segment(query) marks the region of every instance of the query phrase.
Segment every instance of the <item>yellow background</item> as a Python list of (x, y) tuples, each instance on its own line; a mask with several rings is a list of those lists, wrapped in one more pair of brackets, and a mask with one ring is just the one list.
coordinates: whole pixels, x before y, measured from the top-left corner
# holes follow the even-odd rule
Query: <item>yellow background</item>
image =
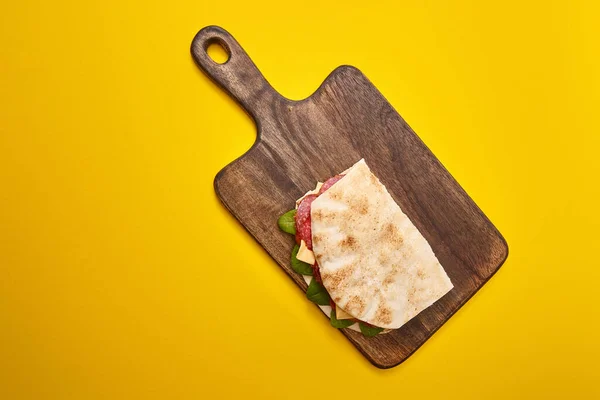
[[(0, 399), (86, 399), (299, 398), (552, 398), (600, 396), (598, 283), (600, 279), (599, 244), (600, 105), (599, 7), (595, 1), (434, 2), (430, 1), (343, 2), (344, 6), (311, 0), (302, 2), (134, 1), (58, 1), (52, 2), (12, 1), (3, 3), (0, 24)], [(241, 109), (198, 70), (189, 55), (190, 42), (197, 31), (209, 23), (224, 26), (239, 40), (274, 87), (292, 99), (309, 96), (332, 69), (344, 63), (359, 67), (399, 111), (507, 238), (510, 248), (509, 260), (494, 278), (407, 362), (387, 372), (372, 367), (327, 321), (219, 203), (212, 188), (213, 175), (252, 145), (256, 129)]]

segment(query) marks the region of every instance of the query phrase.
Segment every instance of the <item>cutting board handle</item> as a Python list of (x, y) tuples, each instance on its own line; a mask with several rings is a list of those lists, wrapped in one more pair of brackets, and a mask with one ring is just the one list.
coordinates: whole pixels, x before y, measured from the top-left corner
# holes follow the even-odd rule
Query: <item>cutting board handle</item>
[[(267, 115), (274, 98), (280, 96), (267, 81), (247, 54), (231, 34), (219, 26), (207, 26), (199, 31), (193, 40), (191, 48), (192, 55), (196, 63), (212, 80), (226, 91), (254, 118), (257, 123)], [(210, 57), (207, 52), (208, 47), (214, 43), (221, 45), (227, 53), (229, 57), (226, 62), (219, 64)]]

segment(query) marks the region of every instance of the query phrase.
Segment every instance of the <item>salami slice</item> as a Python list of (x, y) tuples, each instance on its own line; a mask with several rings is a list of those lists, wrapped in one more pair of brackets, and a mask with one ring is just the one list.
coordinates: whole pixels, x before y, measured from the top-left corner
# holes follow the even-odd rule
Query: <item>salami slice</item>
[(299, 203), (296, 218), (296, 241), (299, 245), (302, 239), (304, 240), (308, 249), (312, 250), (312, 241), (311, 218), (311, 203), (320, 195), (330, 188), (331, 186), (344, 177), (344, 175), (336, 175), (325, 182), (320, 189), (319, 193), (316, 195), (308, 195)]
[(346, 175), (337, 175), (333, 177), (324, 182), (324, 183), (321, 187), (319, 192), (318, 195), (320, 195), (330, 188), (332, 186)]
[(312, 243), (311, 220), (311, 204), (317, 197), (317, 195), (307, 195), (301, 202), (298, 207), (296, 218), (296, 240), (299, 244), (302, 239), (305, 242), (307, 247), (312, 250)]

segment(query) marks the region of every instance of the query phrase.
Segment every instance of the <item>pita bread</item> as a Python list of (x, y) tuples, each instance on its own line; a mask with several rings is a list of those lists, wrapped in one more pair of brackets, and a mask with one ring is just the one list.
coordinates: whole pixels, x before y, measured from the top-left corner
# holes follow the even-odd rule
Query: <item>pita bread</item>
[(382, 328), (397, 329), (436, 301), (454, 287), (427, 241), (395, 202), (384, 186), (370, 170), (364, 160), (359, 160), (344, 177), (316, 199), (311, 207), (313, 251), (318, 262), (323, 283), (334, 302), (357, 319)]

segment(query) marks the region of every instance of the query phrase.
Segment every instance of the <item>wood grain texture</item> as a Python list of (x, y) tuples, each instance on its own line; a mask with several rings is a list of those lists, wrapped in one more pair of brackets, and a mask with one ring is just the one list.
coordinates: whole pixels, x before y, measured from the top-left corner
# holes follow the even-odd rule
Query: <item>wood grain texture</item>
[[(234, 38), (222, 28), (210, 26), (201, 30), (193, 40), (191, 51), (198, 66), (241, 105), (256, 122), (258, 133), (256, 142), (248, 152), (221, 170), (214, 180), (215, 191), (225, 206), (288, 274), (304, 292), (307, 286), (302, 277), (290, 268), (290, 253), (295, 240), (278, 229), (276, 218), (293, 207), (295, 200), (315, 185), (316, 181), (322, 181), (344, 170), (363, 157), (400, 206), (428, 241), (455, 286), (449, 293), (398, 330), (371, 338), (347, 329), (341, 331), (376, 367), (385, 368), (396, 366), (410, 356), (482, 286), (500, 267), (508, 255), (508, 248), (504, 238), (420, 139), (368, 79), (356, 68), (349, 66), (337, 67), (325, 80), (315, 93), (305, 100), (292, 101), (281, 96), (272, 88)], [(216, 64), (206, 53), (207, 46), (214, 42), (221, 44), (231, 56), (225, 64)]]

